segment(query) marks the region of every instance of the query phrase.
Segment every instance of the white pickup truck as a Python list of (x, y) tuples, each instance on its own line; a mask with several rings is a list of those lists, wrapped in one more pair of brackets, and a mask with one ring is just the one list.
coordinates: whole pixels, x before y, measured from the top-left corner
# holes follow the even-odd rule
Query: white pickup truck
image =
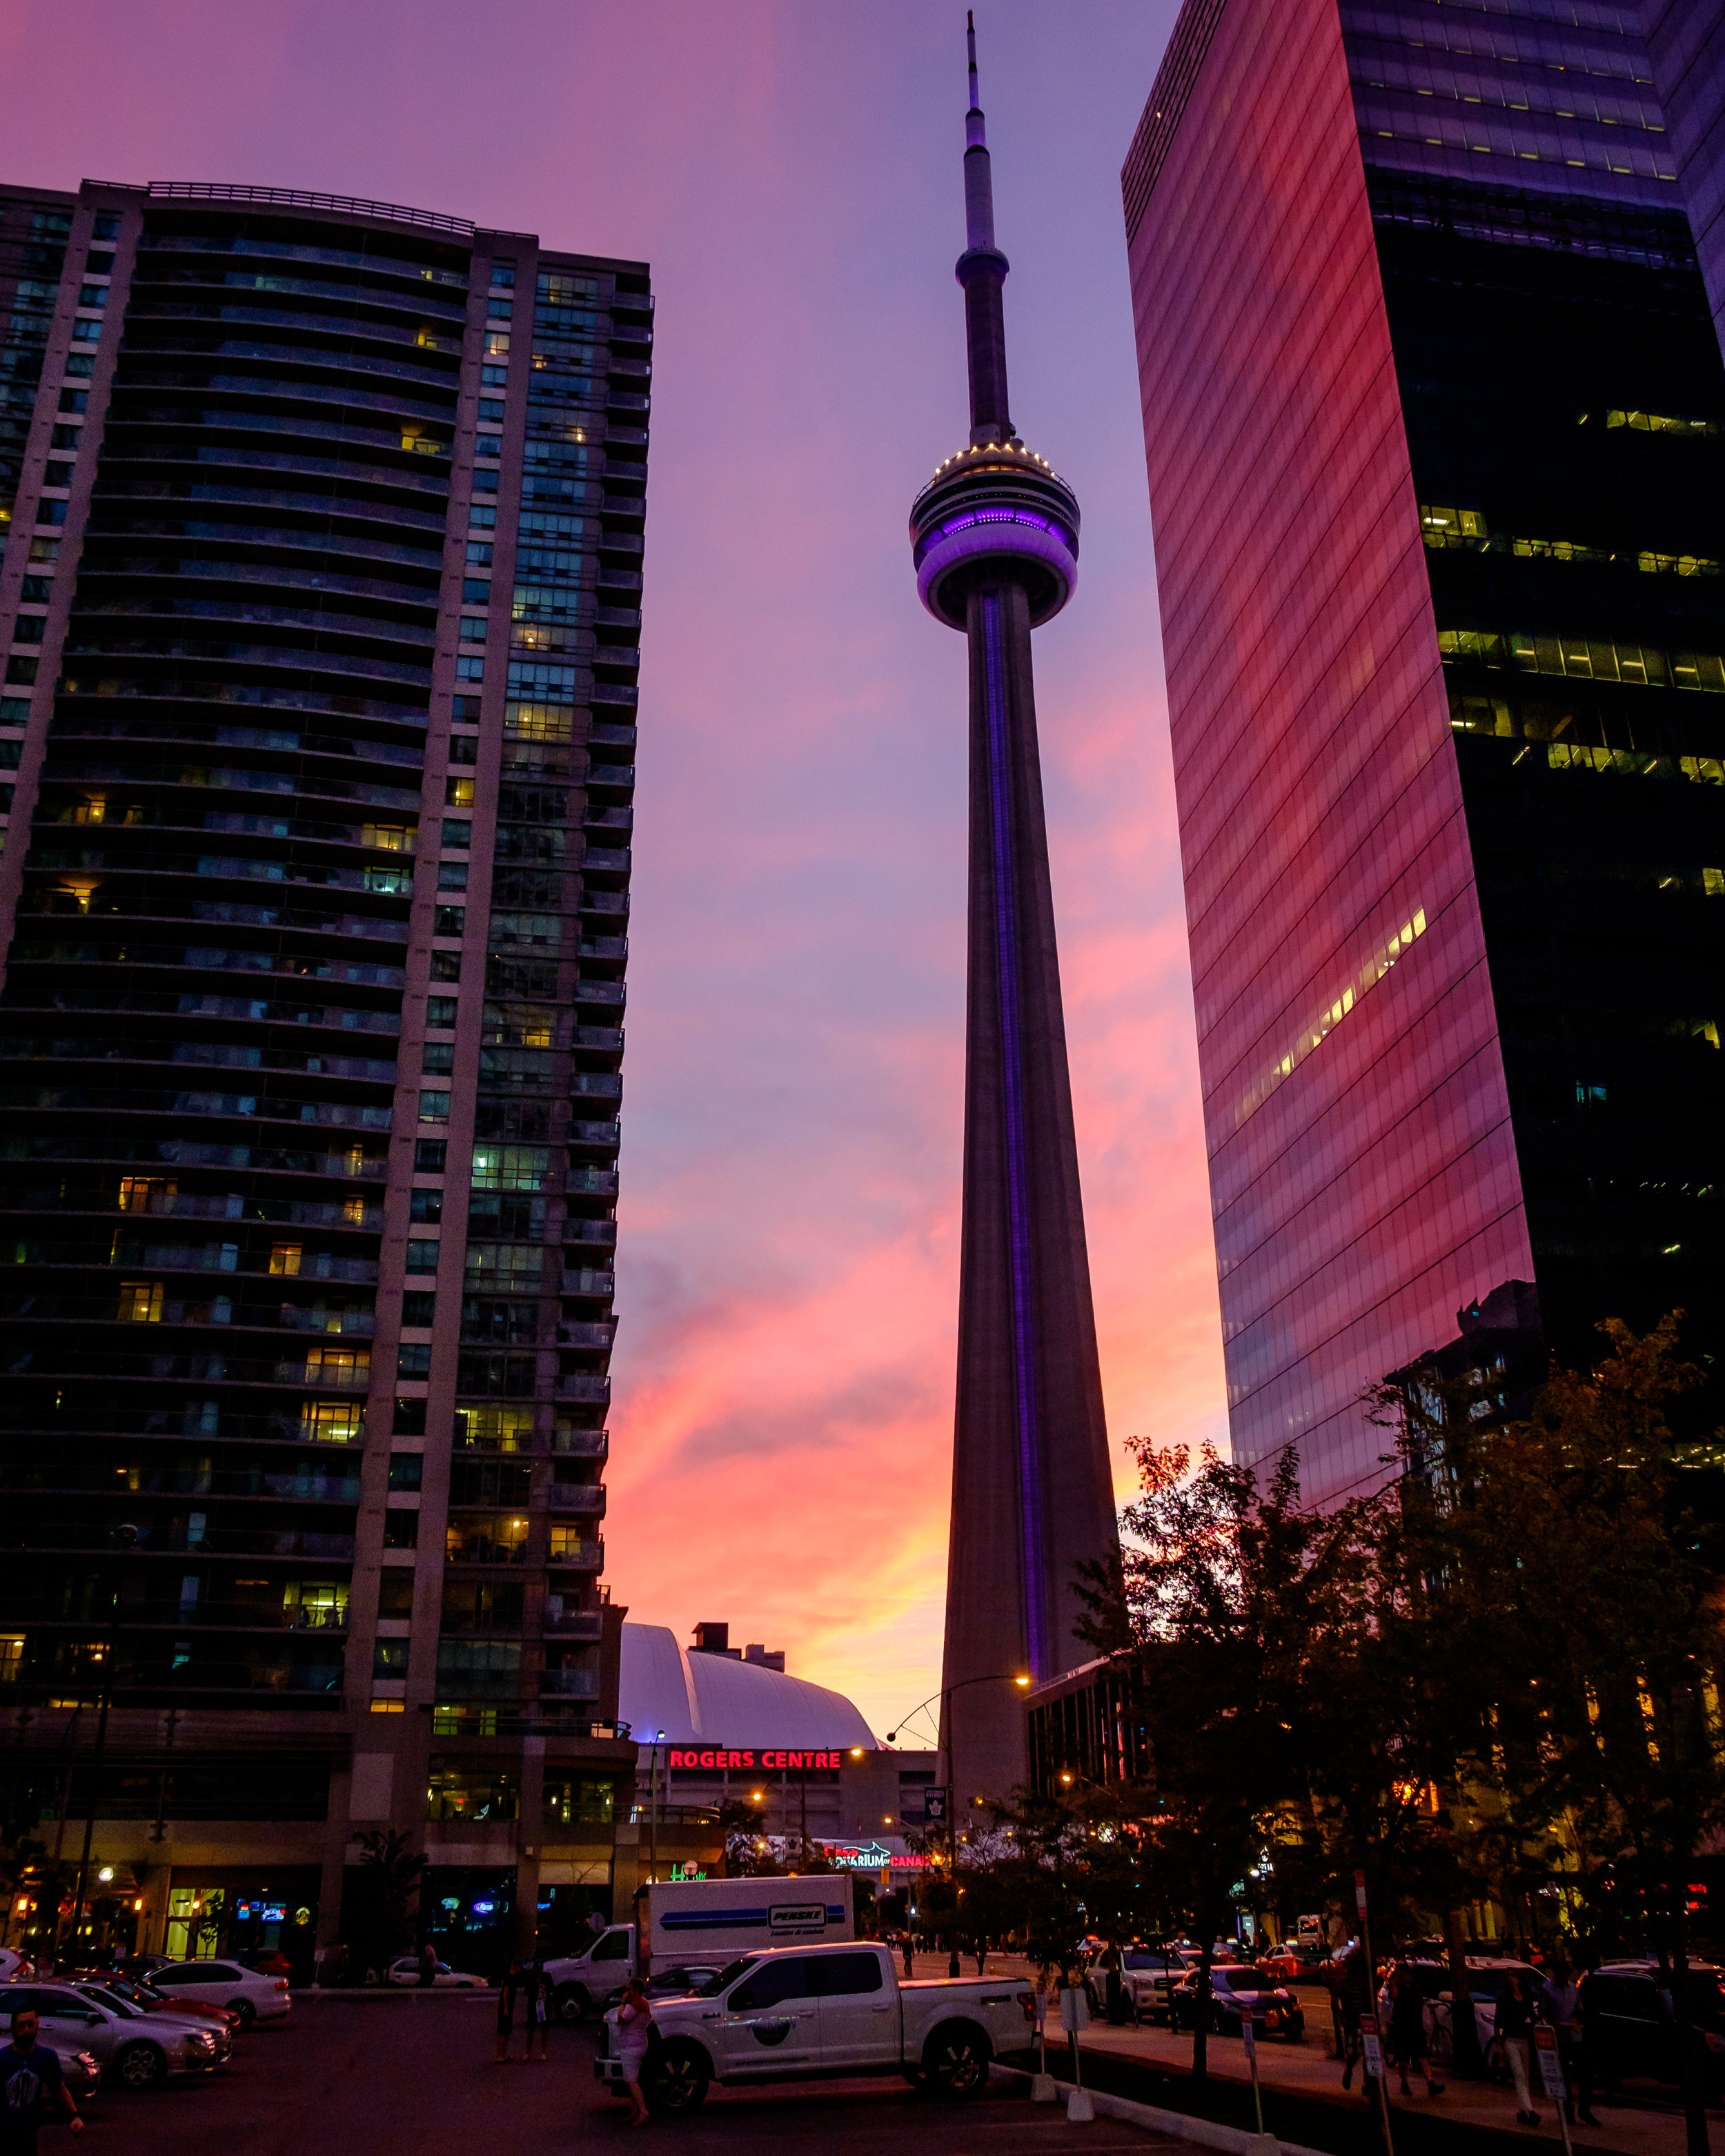
[[(652, 2011), (660, 2035), (643, 2072), (643, 2093), (655, 2114), (675, 2117), (699, 2108), (712, 2081), (726, 2085), (893, 2074), (952, 2097), (975, 2097), (986, 2085), (990, 2060), (1001, 2051), (1025, 2048), (1031, 2041), (1034, 1994), (1014, 1979), (934, 1979), (900, 1983), (889, 1951), (875, 1943), (850, 1943), (764, 1951), (737, 1958), (700, 1994), (655, 2000)], [(624, 2092), (615, 2010), (605, 2016), (605, 2039), (594, 2072), (615, 2094)]]

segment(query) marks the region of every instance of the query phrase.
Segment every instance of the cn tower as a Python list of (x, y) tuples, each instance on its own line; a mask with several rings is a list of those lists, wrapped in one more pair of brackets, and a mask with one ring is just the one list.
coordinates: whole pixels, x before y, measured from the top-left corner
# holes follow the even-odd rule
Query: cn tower
[(967, 1055), (958, 1359), (942, 1720), (953, 1829), (961, 1833), (975, 1799), (1007, 1797), (1027, 1779), (1024, 1691), (1013, 1679), (1047, 1680), (1089, 1658), (1075, 1634), (1078, 1564), (1112, 1556), (1117, 1543), (1069, 1080), (1034, 710), (1030, 632), (1064, 608), (1076, 583), (1080, 511), (1072, 490), (1018, 437), (1008, 397), (1002, 290), (1009, 264), (995, 244), (990, 161), (978, 98), (973, 17), (968, 29), (970, 96), (963, 163), (968, 243), (955, 270), (964, 295), (971, 413), (968, 444), (944, 462), (914, 501), (910, 525), (920, 598), (936, 619), (968, 637), (970, 777)]

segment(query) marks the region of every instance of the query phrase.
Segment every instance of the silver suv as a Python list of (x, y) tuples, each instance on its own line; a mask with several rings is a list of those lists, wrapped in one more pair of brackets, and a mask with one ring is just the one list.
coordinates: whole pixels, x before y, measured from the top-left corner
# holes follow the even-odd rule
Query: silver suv
[(171, 2075), (212, 2072), (223, 2056), (217, 2031), (169, 2014), (145, 2013), (114, 1995), (110, 2002), (99, 1996), (100, 1987), (34, 1982), (0, 1984), (0, 2023), (9, 2033), (13, 2015), (25, 2005), (33, 2006), (40, 2016), (41, 2038), (59, 2054), (87, 2051), (106, 2080), (136, 2091), (156, 2087)]

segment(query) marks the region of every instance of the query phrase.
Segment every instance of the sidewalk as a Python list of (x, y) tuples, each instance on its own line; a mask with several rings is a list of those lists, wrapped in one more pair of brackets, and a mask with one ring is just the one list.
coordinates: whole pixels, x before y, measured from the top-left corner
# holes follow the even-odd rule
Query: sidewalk
[[(1296, 2046), (1275, 2038), (1260, 2041), (1258, 2062), (1266, 2131), (1295, 2140), (1301, 2137), (1275, 2116), (1276, 2093), (1363, 2113), (1358, 2072), (1351, 2093), (1341, 2088), (1341, 2063), (1327, 2056), (1327, 2022), (1317, 2022), (1313, 2000), (1302, 1995), (1308, 2015), (1306, 2039)], [(1487, 2082), (1445, 2081), (1443, 2096), (1428, 2100), (1418, 2077), (1410, 2079), (1416, 2095), (1402, 2098), (1393, 2068), (1389, 2081), (1392, 2128), (1404, 2113), (1445, 2119), (1453, 2125), (1504, 2132), (1524, 2141), (1562, 2145), (1556, 2106), (1541, 2094), (1538, 2129), (1517, 2125), (1513, 2089)], [(1649, 2089), (1645, 2093), (1594, 2102), (1599, 2127), (1570, 2128), (1576, 2149), (1623, 2152), (1623, 2156), (1686, 2156), (1684, 2117), (1675, 2097)], [(1175, 2035), (1157, 2025), (1113, 2028), (1097, 2023), (1081, 2036), (1083, 2051), (1137, 2064), (1178, 2081), (1190, 2081), (1193, 2041), (1189, 2032)], [(1211, 2035), (1207, 2050), (1211, 2081), (1249, 2088), (1250, 2076), (1239, 2037)], [(1178, 2090), (1169, 2087), (1163, 2099), (1178, 2107)], [(1318, 1994), (1317, 2001), (1327, 2015), (1327, 1999)], [(1725, 2112), (1711, 2112), (1710, 2122), (1725, 2118)]]

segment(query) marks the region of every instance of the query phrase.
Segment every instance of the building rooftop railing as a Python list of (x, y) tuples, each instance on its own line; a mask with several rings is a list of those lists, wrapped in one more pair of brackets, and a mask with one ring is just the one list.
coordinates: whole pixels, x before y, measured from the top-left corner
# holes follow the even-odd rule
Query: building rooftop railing
[(309, 208), (419, 226), (467, 238), (473, 237), (477, 228), (471, 220), (403, 206), (307, 190), (234, 183), (151, 181), (147, 191), (151, 200), (181, 199), (256, 203)]

